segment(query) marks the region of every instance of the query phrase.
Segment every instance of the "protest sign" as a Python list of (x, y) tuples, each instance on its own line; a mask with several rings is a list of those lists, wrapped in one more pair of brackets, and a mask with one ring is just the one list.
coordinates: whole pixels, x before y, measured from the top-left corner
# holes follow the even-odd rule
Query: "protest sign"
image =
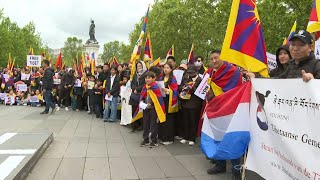
[(179, 84), (180, 86), (183, 77), (184, 71), (182, 70), (175, 70), (174, 69), (173, 74), (176, 78), (178, 86)]
[(55, 85), (61, 84), (61, 79), (55, 79), (54, 77), (53, 81)]
[(320, 59), (320, 40), (319, 38), (316, 42), (315, 40), (315, 50), (314, 51), (316, 59)]
[(41, 62), (42, 56), (40, 55), (27, 55), (27, 66), (34, 67), (39, 67), (41, 66)]
[(202, 80), (200, 84), (197, 88), (195, 92), (194, 93), (195, 95), (204, 100), (206, 95), (207, 91), (210, 87), (208, 83), (208, 78), (211, 76), (208, 74), (206, 74)]
[(3, 74), (3, 78), (5, 79), (5, 82), (9, 82), (8, 81), (10, 77), (8, 74)]
[(166, 87), (165, 86), (164, 81), (156, 81), (156, 82), (159, 87), (161, 91), (162, 96), (165, 97), (166, 96), (166, 92), (165, 92), (161, 89)]
[(92, 81), (88, 81), (88, 89), (91, 89), (89, 90), (93, 89), (94, 85), (94, 82)]
[(7, 95), (6, 93), (0, 93), (0, 99), (3, 100), (4, 100)]
[(33, 95), (35, 96), (31, 96), (29, 101), (32, 102), (39, 102), (39, 99), (37, 95)]
[(31, 79), (30, 78), (30, 74), (21, 73), (21, 80), (23, 81)]
[(267, 52), (267, 56), (268, 64), (269, 71), (270, 71), (276, 68), (277, 67), (276, 56), (277, 55), (272, 54)]
[(306, 84), (301, 79), (283, 80), (257, 79), (253, 79), (252, 84), (250, 110), (250, 133), (251, 139), (248, 150), (248, 154), (245, 166), (246, 168), (255, 172), (262, 176), (263, 178), (272, 180), (277, 179), (320, 179), (320, 168), (319, 164), (320, 160), (320, 133), (319, 129), (320, 125), (320, 98), (319, 94), (320, 84), (320, 80), (312, 80)]
[(26, 92), (27, 90), (27, 84), (17, 84), (17, 91)]

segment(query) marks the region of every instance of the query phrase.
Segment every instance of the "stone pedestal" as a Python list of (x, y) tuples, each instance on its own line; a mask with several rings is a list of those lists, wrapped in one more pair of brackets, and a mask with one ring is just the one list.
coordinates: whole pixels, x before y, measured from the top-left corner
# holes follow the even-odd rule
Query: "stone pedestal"
[(94, 53), (96, 61), (96, 66), (98, 65), (102, 65), (103, 63), (99, 55), (99, 49), (100, 45), (97, 43), (91, 43), (87, 44), (87, 43), (83, 45), (83, 50), (87, 55), (88, 53), (91, 59), (91, 54)]

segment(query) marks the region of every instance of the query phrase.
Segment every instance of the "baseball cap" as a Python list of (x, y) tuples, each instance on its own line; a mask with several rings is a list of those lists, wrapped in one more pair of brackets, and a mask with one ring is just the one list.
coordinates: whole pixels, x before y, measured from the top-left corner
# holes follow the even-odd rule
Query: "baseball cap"
[(292, 40), (297, 38), (298, 39), (305, 43), (306, 44), (311, 44), (313, 43), (313, 39), (310, 33), (304, 30), (300, 30), (296, 32), (295, 32), (291, 38), (290, 37), (289, 41), (293, 41)]

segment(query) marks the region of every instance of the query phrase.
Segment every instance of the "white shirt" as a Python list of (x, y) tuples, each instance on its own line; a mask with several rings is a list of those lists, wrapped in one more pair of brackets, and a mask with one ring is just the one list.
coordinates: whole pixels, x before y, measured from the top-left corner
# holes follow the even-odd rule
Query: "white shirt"
[(115, 74), (114, 76), (111, 76), (110, 81), (111, 79), (110, 87), (110, 91), (112, 89), (113, 83), (116, 76)]

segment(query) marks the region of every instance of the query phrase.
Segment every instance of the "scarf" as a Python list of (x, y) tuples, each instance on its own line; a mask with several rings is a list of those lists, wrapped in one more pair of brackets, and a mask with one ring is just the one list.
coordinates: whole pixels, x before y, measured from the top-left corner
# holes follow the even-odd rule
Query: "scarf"
[(173, 76), (171, 81), (168, 87), (169, 87), (169, 100), (168, 109), (168, 113), (173, 113), (178, 112), (179, 107), (178, 106), (178, 98), (179, 94), (178, 90), (178, 86), (175, 76)]
[[(145, 99), (146, 99), (148, 95), (149, 95), (151, 99), (154, 104), (155, 110), (159, 119), (160, 123), (162, 123), (166, 121), (165, 108), (163, 99), (160, 88), (159, 87), (156, 82), (154, 82), (149, 85), (144, 85), (144, 86), (141, 92), (140, 99), (139, 103)], [(143, 110), (138, 107), (135, 112), (135, 113), (131, 122), (133, 122), (143, 117)]]

